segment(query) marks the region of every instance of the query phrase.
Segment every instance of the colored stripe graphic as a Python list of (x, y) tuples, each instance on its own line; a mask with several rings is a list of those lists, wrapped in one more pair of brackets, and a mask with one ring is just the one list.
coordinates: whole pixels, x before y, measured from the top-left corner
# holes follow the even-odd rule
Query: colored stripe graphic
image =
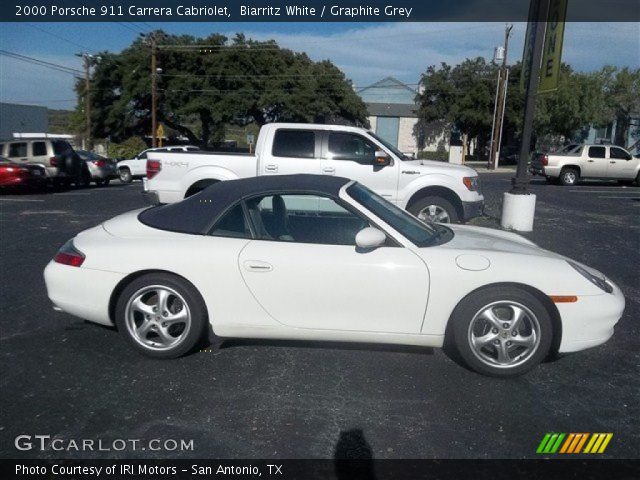
[(577, 454), (581, 453), (590, 454), (599, 454), (604, 453), (613, 436), (613, 433), (571, 433), (567, 434), (550, 432), (545, 435), (537, 448), (536, 453), (541, 454)]

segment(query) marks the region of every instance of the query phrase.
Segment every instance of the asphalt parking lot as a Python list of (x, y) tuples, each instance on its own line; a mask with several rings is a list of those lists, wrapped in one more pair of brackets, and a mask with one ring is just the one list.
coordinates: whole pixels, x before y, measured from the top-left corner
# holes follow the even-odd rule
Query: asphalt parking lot
[[(607, 344), (541, 365), (525, 376), (510, 380), (487, 378), (460, 367), (440, 351), (378, 346), (227, 340), (219, 350), (199, 352), (175, 361), (154, 361), (142, 357), (129, 348), (116, 332), (51, 310), (41, 272), (59, 247), (78, 232), (125, 211), (145, 206), (140, 183), (64, 192), (0, 196), (0, 218), (2, 287), (0, 291), (1, 324), (0, 355), (2, 407), (0, 411), (0, 455), (4, 458), (163, 458), (333, 458), (338, 442), (351, 442), (355, 451), (370, 452), (374, 458), (532, 458), (545, 432), (612, 432), (614, 436), (604, 456), (612, 458), (640, 458), (639, 354), (640, 322), (640, 188), (607, 183), (594, 183), (568, 188), (533, 180), (531, 189), (538, 197), (535, 231), (527, 236), (540, 245), (601, 269), (622, 288), (628, 304), (614, 336)], [(100, 452), (16, 451), (13, 438), (21, 434), (45, 434), (66, 439), (193, 439), (193, 451), (145, 451)], [(503, 193), (509, 187), (510, 174), (481, 174), (488, 216), (477, 223), (494, 225)]]

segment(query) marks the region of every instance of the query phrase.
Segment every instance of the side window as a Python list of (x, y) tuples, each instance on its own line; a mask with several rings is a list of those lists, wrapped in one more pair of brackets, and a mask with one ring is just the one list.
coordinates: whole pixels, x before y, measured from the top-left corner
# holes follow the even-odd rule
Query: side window
[(332, 198), (317, 195), (295, 194), (288, 194), (287, 193), (257, 197), (246, 201), (251, 220), (255, 228), (258, 239), (263, 240), (332, 245), (355, 245), (355, 237), (358, 232), (369, 225), (367, 220), (344, 208)]
[(591, 146), (593, 147), (589, 147), (588, 157), (592, 158), (605, 158), (606, 148), (603, 146)]
[(373, 164), (375, 160), (376, 147), (370, 142), (360, 135), (348, 133), (330, 133), (329, 137), (328, 148), (331, 159), (338, 160), (350, 160), (365, 164)]
[(280, 157), (311, 158), (315, 158), (315, 134), (313, 131), (295, 130), (277, 130), (274, 137), (272, 152), (272, 156)]
[(141, 153), (136, 157), (139, 159), (146, 159), (147, 157), (147, 153), (146, 151)]
[(46, 156), (47, 154), (47, 147), (45, 142), (33, 142), (32, 145), (32, 155), (35, 156)]
[(11, 143), (9, 147), (9, 151), (8, 156), (11, 157), (26, 157), (27, 155), (27, 143), (21, 143)]
[(218, 236), (240, 238), (251, 238), (250, 230), (241, 205), (237, 205), (229, 211), (215, 224), (209, 235)]
[(630, 160), (632, 156), (622, 149), (617, 147), (610, 147), (610, 158), (615, 159), (617, 159)]

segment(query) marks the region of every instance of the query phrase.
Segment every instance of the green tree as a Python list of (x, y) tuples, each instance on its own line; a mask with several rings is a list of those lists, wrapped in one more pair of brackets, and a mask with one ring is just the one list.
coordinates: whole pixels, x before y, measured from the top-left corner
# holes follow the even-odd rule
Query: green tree
[(640, 68), (633, 70), (626, 67), (618, 70), (614, 67), (606, 66), (598, 73), (604, 84), (604, 95), (608, 113), (617, 120), (616, 125), (615, 143), (622, 146), (626, 146), (629, 138), (630, 123), (632, 116), (640, 114)]
[[(366, 108), (342, 72), (329, 61), (314, 62), (305, 54), (281, 48), (273, 41), (257, 42), (238, 34), (231, 40), (219, 34), (201, 38), (185, 35), (166, 35), (158, 30), (158, 66), (161, 70), (158, 76), (158, 120), (188, 138), (190, 142), (205, 146), (224, 139), (226, 125), (262, 124), (277, 121), (310, 122), (328, 123), (333, 122), (368, 125)], [(119, 53), (103, 52), (95, 63), (92, 75), (92, 127), (94, 136), (100, 138), (110, 136), (115, 142), (136, 135), (149, 135), (151, 102), (150, 49), (143, 39), (137, 39), (131, 46)], [(81, 95), (83, 87), (79, 81), (77, 91)]]

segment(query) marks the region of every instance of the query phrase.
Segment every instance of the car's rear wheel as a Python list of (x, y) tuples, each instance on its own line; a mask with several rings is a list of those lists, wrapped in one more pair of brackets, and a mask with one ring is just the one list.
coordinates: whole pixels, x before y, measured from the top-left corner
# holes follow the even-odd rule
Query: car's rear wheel
[(116, 323), (119, 330), (136, 350), (147, 356), (157, 358), (177, 358), (189, 352), (203, 339), (208, 321), (205, 304), (199, 292), (188, 282), (174, 275), (158, 273), (145, 275), (131, 282), (123, 291), (119, 297), (116, 306)]
[(456, 223), (460, 220), (456, 209), (450, 202), (443, 198), (434, 196), (428, 196), (415, 201), (407, 210), (422, 221), (431, 221), (439, 223)]
[(525, 373), (543, 361), (547, 356), (552, 345), (553, 329), (549, 312), (536, 296), (525, 290), (515, 287), (491, 287), (474, 292), (464, 299), (455, 309), (450, 320), (452, 323), (447, 333), (453, 337), (448, 343), (453, 345), (466, 365), (477, 372), (487, 375), (499, 377), (510, 377)]
[(131, 172), (128, 168), (120, 168), (118, 174), (119, 172), (119, 178), (122, 183), (131, 183), (133, 179)]
[(575, 185), (579, 182), (580, 178), (579, 171), (575, 168), (563, 168), (560, 174), (559, 180), (562, 185), (567, 186), (571, 186)]

